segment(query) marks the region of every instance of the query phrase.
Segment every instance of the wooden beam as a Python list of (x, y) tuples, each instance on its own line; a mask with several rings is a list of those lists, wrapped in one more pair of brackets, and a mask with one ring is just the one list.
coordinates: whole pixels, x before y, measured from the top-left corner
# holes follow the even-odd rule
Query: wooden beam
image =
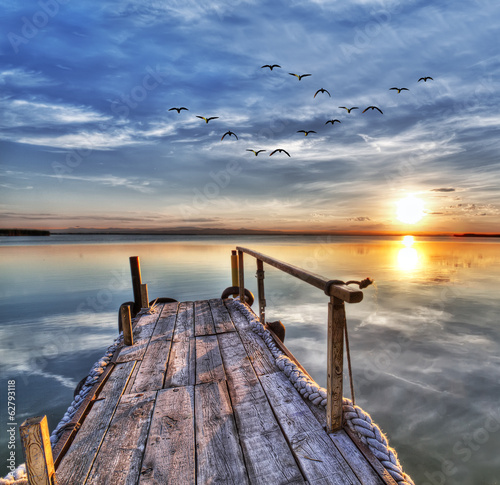
[(348, 303), (357, 303), (363, 300), (363, 293), (360, 289), (355, 289), (344, 284), (343, 282), (326, 278), (295, 266), (281, 261), (250, 249), (241, 247), (237, 247), (238, 253), (243, 257), (244, 252), (280, 270), (314, 286), (324, 291), (330, 296), (334, 296)]
[(130, 262), (131, 273), (134, 298), (134, 304), (133, 313), (135, 314), (139, 312), (141, 308), (141, 288), (142, 282), (140, 265), (139, 256), (133, 256), (129, 258)]
[(266, 304), (264, 288), (264, 276), (263, 261), (257, 258), (257, 280), (258, 290), (259, 312), (259, 318), (261, 323), (265, 326), (265, 310)]
[(238, 279), (239, 293), (240, 301), (245, 304), (244, 283), (244, 270), (243, 251), (238, 251)]
[(148, 290), (147, 284), (141, 284), (141, 308), (147, 308), (149, 307), (149, 303)]
[(120, 312), (121, 310), (121, 319), (124, 338), (124, 344), (127, 346), (132, 346), (134, 342), (132, 329), (131, 318), (130, 306), (126, 305), (121, 307)]
[(236, 250), (232, 250), (231, 259), (231, 268), (232, 286), (238, 286), (238, 261), (237, 252)]
[(47, 420), (47, 416), (40, 416), (26, 419), (20, 427), (20, 433), (23, 451), (25, 459), (29, 485), (53, 485), (57, 483), (56, 479)]
[(345, 307), (343, 301), (335, 297), (331, 297), (328, 307), (328, 326), (327, 349), (327, 406), (326, 410), (327, 430), (330, 433), (339, 429), (342, 427), (342, 411), (343, 389), (343, 336), (345, 321)]

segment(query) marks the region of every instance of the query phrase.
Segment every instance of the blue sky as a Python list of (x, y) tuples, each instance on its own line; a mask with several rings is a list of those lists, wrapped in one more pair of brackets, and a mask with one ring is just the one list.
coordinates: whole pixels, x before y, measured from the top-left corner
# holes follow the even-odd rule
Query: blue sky
[[(382, 231), (499, 232), (500, 212), (499, 55), (500, 7), (496, 1), (289, 1), (230, 0), (112, 1), (43, 0), (19, 2), (1, 1), (0, 82), (0, 213), (3, 227), (65, 228), (70, 227), (161, 228), (178, 227)], [(425, 216), (413, 226), (396, 220), (397, 201), (411, 194), (424, 202)], [(263, 64), (279, 64), (282, 68), (262, 69)], [(299, 80), (288, 73), (312, 74)], [(196, 116), (219, 117), (207, 123)], [(384, 114), (372, 109), (362, 113), (367, 106), (378, 106)], [(339, 106), (361, 108), (348, 113)], [(399, 94), (390, 87), (408, 87)], [(248, 149), (267, 150), (256, 156)], [(229, 130), (238, 135), (221, 138)], [(317, 131), (306, 136), (297, 130)], [(425, 75), (434, 80), (416, 82)], [(168, 111), (183, 106), (189, 111)], [(272, 154), (279, 147), (289, 152)], [(334, 118), (342, 123), (324, 124)]]

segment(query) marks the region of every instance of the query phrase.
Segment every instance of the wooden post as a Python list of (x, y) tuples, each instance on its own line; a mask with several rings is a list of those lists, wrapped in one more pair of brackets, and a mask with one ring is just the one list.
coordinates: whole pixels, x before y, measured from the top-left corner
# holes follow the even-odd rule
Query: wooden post
[(237, 252), (236, 250), (232, 250), (231, 259), (231, 268), (232, 286), (238, 286), (238, 261)]
[(133, 346), (133, 334), (132, 330), (131, 317), (130, 306), (126, 305), (122, 305), (121, 310), (120, 308), (121, 314), (121, 319), (124, 338), (124, 344), (128, 346)]
[(141, 287), (142, 281), (141, 274), (139, 257), (134, 256), (129, 258), (130, 262), (131, 273), (134, 298), (134, 306), (133, 311), (134, 315), (140, 311), (141, 307)]
[(241, 251), (238, 251), (238, 279), (239, 293), (240, 301), (245, 304), (244, 283), (244, 269), (243, 254), (245, 254)]
[(25, 459), (29, 485), (53, 485), (57, 484), (47, 421), (46, 416), (41, 416), (26, 419), (20, 427), (20, 433), (23, 451)]
[(257, 275), (256, 273), (258, 288), (259, 312), (260, 322), (265, 326), (265, 310), (266, 304), (264, 288), (264, 275), (263, 262), (257, 258)]
[(343, 389), (343, 344), (345, 320), (345, 308), (343, 300), (331, 296), (328, 308), (328, 329), (327, 352), (327, 407), (326, 411), (327, 425), (327, 432), (332, 432), (342, 428), (343, 421), (342, 411)]
[(147, 284), (141, 284), (141, 308), (149, 308), (149, 301)]

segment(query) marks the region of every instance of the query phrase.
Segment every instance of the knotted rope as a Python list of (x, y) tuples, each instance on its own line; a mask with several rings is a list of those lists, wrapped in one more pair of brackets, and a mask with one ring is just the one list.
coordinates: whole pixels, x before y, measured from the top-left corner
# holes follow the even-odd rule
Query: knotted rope
[[(358, 436), (363, 443), (367, 445), (372, 452), (399, 485), (414, 485), (411, 477), (404, 472), (394, 449), (389, 446), (387, 438), (366, 412), (347, 398), (343, 398), (343, 412), (347, 426)], [(327, 390), (321, 387), (301, 370), (276, 344), (271, 334), (261, 323), (258, 318), (248, 306), (235, 299), (234, 301), (241, 313), (245, 315), (253, 331), (263, 339), (275, 359), (277, 366), (289, 379), (302, 396), (318, 406), (326, 407), (327, 401)]]

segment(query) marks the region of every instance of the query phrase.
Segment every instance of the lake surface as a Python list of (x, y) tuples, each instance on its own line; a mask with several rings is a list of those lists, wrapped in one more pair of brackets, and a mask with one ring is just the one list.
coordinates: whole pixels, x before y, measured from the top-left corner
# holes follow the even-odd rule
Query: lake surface
[[(0, 238), (0, 336), (1, 396), (7, 396), (7, 380), (16, 380), (16, 421), (19, 426), (26, 417), (47, 414), (50, 431), (56, 426), (72, 400), (74, 387), (117, 336), (117, 312), (120, 304), (133, 299), (128, 256), (140, 256), (143, 282), (148, 283), (150, 300), (163, 295), (182, 301), (218, 297), (230, 283), (230, 250), (243, 245), (332, 279), (358, 280), (371, 276), (376, 283), (364, 290), (364, 301), (346, 307), (357, 404), (367, 411), (387, 435), (407, 471), (417, 484), (491, 485), (500, 483), (500, 328), (499, 317), (500, 241), (491, 239), (425, 238), (403, 245), (401, 238), (331, 237), (266, 237), (57, 236), (43, 237)], [(321, 291), (265, 265), (267, 319), (279, 319), (286, 325), (286, 344), (321, 386), (326, 386), (326, 328), (328, 299)], [(2, 399), (0, 444), (1, 476), (7, 473), (8, 444), (6, 399)], [(245, 255), (245, 285), (256, 295), (255, 260)], [(20, 443), (16, 444), (16, 463), (23, 463)], [(349, 397), (349, 385), (345, 380), (345, 395)]]

